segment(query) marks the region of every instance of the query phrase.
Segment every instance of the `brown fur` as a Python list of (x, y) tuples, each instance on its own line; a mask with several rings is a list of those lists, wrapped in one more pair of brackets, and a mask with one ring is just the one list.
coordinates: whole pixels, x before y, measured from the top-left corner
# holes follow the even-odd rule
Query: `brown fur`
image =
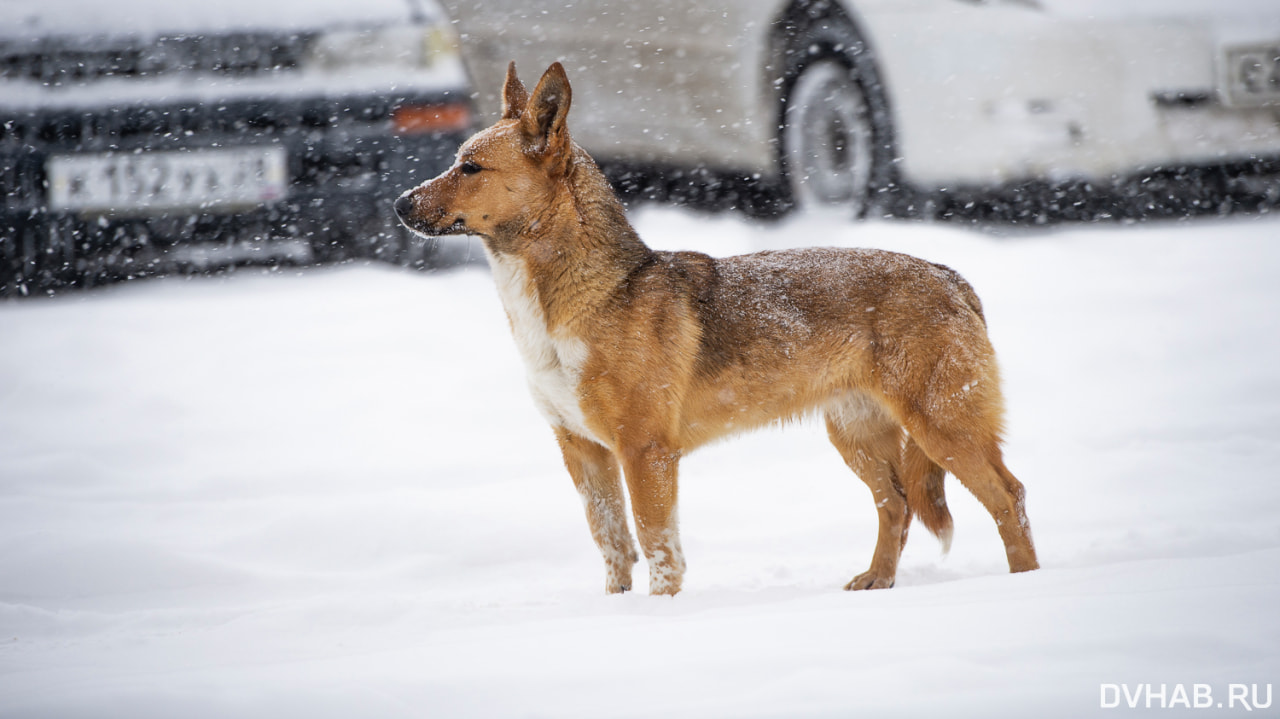
[(408, 192), (396, 206), (407, 226), (425, 235), (468, 234), (482, 237), (537, 403), (554, 428), (568, 470), (584, 501), (588, 523), (606, 561), (606, 591), (627, 591), (637, 556), (624, 512), (624, 476), (641, 548), (649, 564), (651, 594), (678, 593), (685, 566), (677, 531), (677, 469), (680, 457), (697, 447), (728, 435), (812, 412), (824, 412), (830, 440), (875, 496), (880, 528), (871, 566), (847, 585), (846, 589), (890, 588), (913, 514), (947, 544), (952, 525), (943, 494), (943, 473), (951, 472), (982, 501), (997, 523), (1012, 572), (1038, 568), (1019, 481), (1004, 467), (1001, 454), (1002, 404), (997, 367), (979, 300), (967, 282), (948, 268), (902, 254), (866, 249), (816, 249), (768, 252), (718, 259), (694, 252), (655, 252), (641, 242), (596, 164), (570, 138), (565, 122), (572, 91), (558, 62), (529, 94), (509, 67), (502, 120), (465, 142), (452, 169)]

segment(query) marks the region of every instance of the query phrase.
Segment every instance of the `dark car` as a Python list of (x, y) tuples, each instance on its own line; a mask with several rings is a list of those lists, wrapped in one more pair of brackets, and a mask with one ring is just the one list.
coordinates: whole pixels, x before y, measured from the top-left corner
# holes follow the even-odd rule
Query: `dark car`
[(470, 126), (469, 90), (450, 25), (431, 0), (317, 0), (294, 2), (135, 0), (125, 5), (67, 0), (10, 0), (0, 5), (0, 294), (23, 294), (117, 277), (264, 260), (307, 262), (369, 256), (399, 262), (425, 262), (427, 250), (402, 232), (389, 209), (391, 200), (406, 187), (445, 168)]

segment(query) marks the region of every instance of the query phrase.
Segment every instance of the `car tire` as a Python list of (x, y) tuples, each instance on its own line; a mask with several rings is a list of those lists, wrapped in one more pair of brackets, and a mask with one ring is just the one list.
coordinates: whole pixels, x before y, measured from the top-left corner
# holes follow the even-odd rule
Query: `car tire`
[(415, 235), (390, 213), (378, 211), (384, 206), (390, 207), (390, 200), (373, 203), (366, 213), (358, 214), (346, 224), (330, 227), (309, 234), (313, 260), (317, 265), (337, 264), (348, 261), (380, 262), (417, 269), (430, 269), (434, 267), (437, 243)]
[(358, 255), (360, 259), (376, 261), (418, 270), (427, 270), (437, 268), (439, 241), (434, 238), (425, 238), (411, 231), (397, 220), (393, 219), (373, 233)]
[(439, 240), (435, 238), (427, 238), (416, 234), (401, 225), (396, 231), (399, 237), (398, 250), (395, 254), (394, 263), (411, 269), (424, 270), (437, 269), (439, 261)]
[(838, 3), (796, 0), (780, 18), (777, 46), (781, 56), (776, 66), (782, 71), (778, 136), (780, 185), (792, 207), (837, 208), (858, 218), (880, 213), (898, 184), (894, 172), (895, 150), (888, 103), (873, 52), (854, 22)]
[(86, 277), (86, 258), (79, 256), (75, 234), (66, 227), (51, 228), (47, 223), (32, 223), (31, 227), (13, 237), (15, 254), (11, 257), (0, 259), (5, 266), (0, 272), (0, 296), (18, 296), (32, 294), (48, 294), (78, 287)]
[(789, 190), (794, 203), (801, 208), (837, 207), (851, 210), (855, 217), (864, 217), (871, 197), (874, 131), (867, 97), (848, 66), (833, 57), (807, 64), (793, 84), (785, 106), (782, 144)]

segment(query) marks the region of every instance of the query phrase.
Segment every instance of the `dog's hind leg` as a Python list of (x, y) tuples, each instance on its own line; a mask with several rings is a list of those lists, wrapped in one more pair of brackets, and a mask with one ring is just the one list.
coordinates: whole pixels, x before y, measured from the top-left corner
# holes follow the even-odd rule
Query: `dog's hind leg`
[(1025, 509), (1024, 487), (1004, 465), (1000, 448), (997, 439), (975, 440), (971, 434), (964, 440), (955, 439), (952, 435), (935, 430), (913, 431), (913, 438), (933, 460), (955, 476), (973, 494), (993, 517), (1005, 547), (1010, 571), (1015, 572), (1034, 570), (1039, 566)]
[(869, 398), (857, 396), (829, 407), (826, 414), (828, 435), (846, 463), (871, 490), (875, 503), (879, 520), (878, 536), (870, 568), (845, 585), (846, 590), (890, 588), (894, 585), (899, 558), (906, 540), (912, 514), (897, 474), (902, 441), (902, 429)]
[(1004, 465), (999, 448), (993, 445), (984, 451), (958, 457), (951, 471), (978, 499), (993, 517), (1005, 546), (1010, 572), (1036, 570), (1039, 566), (1025, 509), (1024, 487)]
[(620, 474), (616, 459), (608, 449), (592, 441), (576, 435), (562, 428), (556, 428), (556, 434), (567, 468), (582, 499), (592, 535), (604, 558), (606, 566), (606, 591), (611, 594), (629, 591), (632, 586), (632, 567), (639, 560), (628, 525)]
[(1038, 564), (1025, 509), (1023, 485), (1005, 467), (1000, 446), (1003, 427), (1003, 406), (998, 367), (981, 319), (975, 310), (972, 315), (957, 314), (950, 323), (936, 329), (939, 336), (915, 349), (916, 361), (885, 377), (890, 402), (914, 443), (932, 462), (957, 478), (983, 505), (995, 521), (1005, 548), (1010, 571), (1018, 572), (1036, 569)]

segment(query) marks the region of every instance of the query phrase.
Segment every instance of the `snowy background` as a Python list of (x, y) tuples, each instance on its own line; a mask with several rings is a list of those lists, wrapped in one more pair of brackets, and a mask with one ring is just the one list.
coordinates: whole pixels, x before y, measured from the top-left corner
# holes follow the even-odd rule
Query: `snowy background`
[[(1229, 683), (1280, 684), (1280, 218), (1090, 226), (1002, 238), (942, 224), (867, 223), (809, 215), (770, 225), (649, 206), (633, 216), (651, 245), (726, 254), (768, 247), (841, 244), (902, 250), (956, 267), (979, 289), (1003, 367), (1009, 408), (1008, 464), (1024, 482), (1043, 570), (1010, 576), (993, 522), (956, 481), (947, 480), (957, 536), (949, 556), (917, 525), (893, 590), (847, 594), (839, 588), (870, 561), (877, 523), (868, 490), (846, 470), (816, 422), (747, 436), (697, 452), (682, 463), (681, 525), (690, 570), (676, 599), (646, 597), (642, 563), (635, 594), (605, 596), (602, 565), (550, 432), (533, 408), (491, 279), (481, 263), (434, 275), (363, 265), (149, 281), (45, 299), (0, 302), (0, 718), (289, 717), (1073, 717), (1135, 713), (1100, 707), (1100, 684), (1207, 684), (1225, 705)], [(1276, 716), (1277, 703), (1265, 710), (1199, 709), (1195, 716)]]

